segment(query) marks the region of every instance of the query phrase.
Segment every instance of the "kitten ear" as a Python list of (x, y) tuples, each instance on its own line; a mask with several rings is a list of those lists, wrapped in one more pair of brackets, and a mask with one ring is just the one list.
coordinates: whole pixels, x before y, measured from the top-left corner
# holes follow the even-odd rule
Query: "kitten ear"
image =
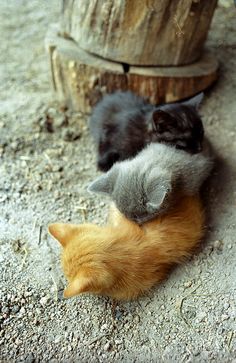
[(147, 210), (152, 213), (152, 212), (156, 211), (161, 208), (162, 205), (168, 193), (169, 188), (160, 188), (156, 190), (156, 192), (149, 196), (150, 201), (147, 202)]
[(114, 188), (115, 180), (115, 174), (116, 174), (113, 168), (111, 170), (104, 175), (101, 176), (96, 179), (89, 185), (87, 190), (91, 193), (95, 193), (109, 195), (111, 194)]
[(71, 224), (59, 223), (53, 223), (48, 226), (48, 230), (51, 235), (52, 235), (64, 248), (69, 240), (70, 240), (72, 233), (74, 233), (76, 228), (75, 226)]
[(196, 109), (198, 109), (204, 97), (204, 93), (202, 92), (200, 93), (186, 101), (181, 104), (186, 105), (194, 107)]
[(94, 180), (88, 187), (88, 192), (93, 193), (104, 194), (109, 195), (111, 191), (111, 186), (109, 182), (109, 177), (106, 173), (106, 175), (103, 175)]
[(167, 130), (168, 126), (171, 124), (176, 123), (175, 119), (167, 112), (166, 112), (162, 110), (158, 109), (154, 111), (152, 115), (152, 119), (154, 128), (157, 132), (161, 133)]
[(147, 209), (151, 214), (159, 209), (160, 209), (165, 199), (168, 195), (171, 189), (171, 175), (167, 172), (164, 173), (157, 169), (156, 171), (155, 169), (150, 173), (147, 188), (147, 194), (148, 198), (147, 205)]
[(88, 292), (90, 291), (91, 283), (91, 279), (86, 277), (77, 277), (72, 281), (71, 281), (65, 289), (63, 295), (65, 298), (69, 298), (80, 294), (83, 293)]

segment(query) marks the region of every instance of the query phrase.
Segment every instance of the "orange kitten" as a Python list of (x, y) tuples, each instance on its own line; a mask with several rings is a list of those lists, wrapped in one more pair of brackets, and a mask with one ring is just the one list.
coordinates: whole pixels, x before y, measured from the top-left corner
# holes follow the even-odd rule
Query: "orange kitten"
[(64, 292), (64, 297), (70, 297), (87, 292), (109, 296), (118, 299), (131, 299), (135, 298), (165, 278), (173, 265), (181, 262), (193, 252), (203, 234), (204, 215), (199, 197), (185, 197), (171, 210), (165, 215), (148, 222), (141, 226), (127, 219), (113, 206), (110, 215), (110, 225), (100, 226), (89, 224), (78, 225), (57, 223), (49, 225), (49, 231), (61, 244), (63, 248), (62, 257), (62, 266), (69, 283)]

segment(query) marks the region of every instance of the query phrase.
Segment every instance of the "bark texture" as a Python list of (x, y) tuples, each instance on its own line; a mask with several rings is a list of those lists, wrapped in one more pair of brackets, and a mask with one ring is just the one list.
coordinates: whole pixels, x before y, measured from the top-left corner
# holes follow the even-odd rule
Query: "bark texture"
[(217, 79), (217, 73), (218, 63), (213, 55), (205, 53), (200, 60), (191, 65), (175, 67), (131, 67), (125, 70), (122, 64), (109, 61), (103, 59), (85, 51), (81, 48), (73, 41), (62, 37), (58, 35), (58, 27), (52, 27), (48, 33), (46, 40), (46, 46), (49, 52), (53, 87), (61, 99), (65, 101), (72, 109), (84, 112), (90, 112), (91, 108), (99, 101), (104, 94), (113, 92), (117, 90), (130, 90), (149, 100), (151, 103), (155, 104), (175, 101), (189, 97), (203, 90), (211, 85)]
[(73, 38), (78, 44), (83, 49), (107, 59), (132, 65), (153, 65), (168, 66), (189, 64), (194, 62), (200, 58), (217, 0), (63, 0), (61, 29), (63, 33)]

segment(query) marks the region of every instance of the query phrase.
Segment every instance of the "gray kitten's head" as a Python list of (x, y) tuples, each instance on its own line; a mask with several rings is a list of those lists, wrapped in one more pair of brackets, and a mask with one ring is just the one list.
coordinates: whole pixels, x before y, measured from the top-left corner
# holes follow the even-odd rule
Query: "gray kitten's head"
[(129, 219), (141, 224), (151, 219), (165, 211), (168, 206), (168, 201), (171, 189), (171, 174), (166, 170), (162, 170), (157, 167), (154, 168), (150, 171), (138, 168), (132, 168), (131, 170), (129, 163), (121, 162), (114, 165), (110, 171), (96, 179), (87, 189), (91, 192), (100, 193), (109, 195), (116, 204), (117, 208)]

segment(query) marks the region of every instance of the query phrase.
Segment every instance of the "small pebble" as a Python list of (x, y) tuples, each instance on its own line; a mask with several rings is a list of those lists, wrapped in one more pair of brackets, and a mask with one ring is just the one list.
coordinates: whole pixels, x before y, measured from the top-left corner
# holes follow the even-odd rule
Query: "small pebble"
[(217, 240), (213, 243), (214, 249), (221, 251), (223, 250), (223, 241), (219, 240)]
[(103, 347), (104, 351), (108, 351), (111, 347), (111, 343), (109, 342), (108, 342), (104, 345), (104, 349)]
[(45, 296), (40, 299), (40, 304), (43, 306), (47, 305), (47, 303), (48, 303), (50, 298), (47, 296)]
[(27, 297), (33, 296), (32, 295), (32, 291), (28, 291), (26, 292), (25, 292), (24, 296)]
[[(133, 320), (134, 322), (135, 323), (139, 323), (140, 321), (140, 316), (136, 315)], [(152, 312), (147, 312), (150, 313), (152, 314), (148, 314), (151, 315), (153, 314), (152, 313)]]
[(23, 315), (23, 313), (24, 315), (26, 311), (24, 307), (20, 307), (22, 308), (20, 309), (19, 313)]
[(226, 304), (225, 302), (223, 306), (224, 308), (226, 311), (230, 306), (230, 304), (226, 302)]
[(61, 337), (59, 336), (60, 335), (56, 336), (54, 342), (56, 343), (54, 344), (58, 344), (61, 340)]
[(59, 199), (61, 195), (60, 191), (58, 190), (54, 192), (54, 197), (55, 199)]
[(18, 305), (14, 305), (12, 308), (12, 312), (15, 313), (19, 312), (20, 308), (20, 306)]
[(229, 319), (229, 316), (225, 314), (224, 313), (221, 317), (221, 320), (224, 321)]
[(22, 343), (20, 339), (18, 337), (15, 341), (15, 345), (17, 345), (17, 346), (21, 344)]
[(192, 281), (188, 281), (184, 283), (184, 287), (187, 288), (191, 287), (192, 285)]
[(104, 331), (108, 329), (108, 325), (107, 324), (103, 324), (101, 327), (101, 330)]
[(123, 317), (123, 313), (120, 309), (116, 309), (115, 314), (116, 319), (119, 320)]
[(7, 307), (3, 307), (2, 309), (2, 313), (5, 314), (9, 314), (10, 313), (10, 309)]

